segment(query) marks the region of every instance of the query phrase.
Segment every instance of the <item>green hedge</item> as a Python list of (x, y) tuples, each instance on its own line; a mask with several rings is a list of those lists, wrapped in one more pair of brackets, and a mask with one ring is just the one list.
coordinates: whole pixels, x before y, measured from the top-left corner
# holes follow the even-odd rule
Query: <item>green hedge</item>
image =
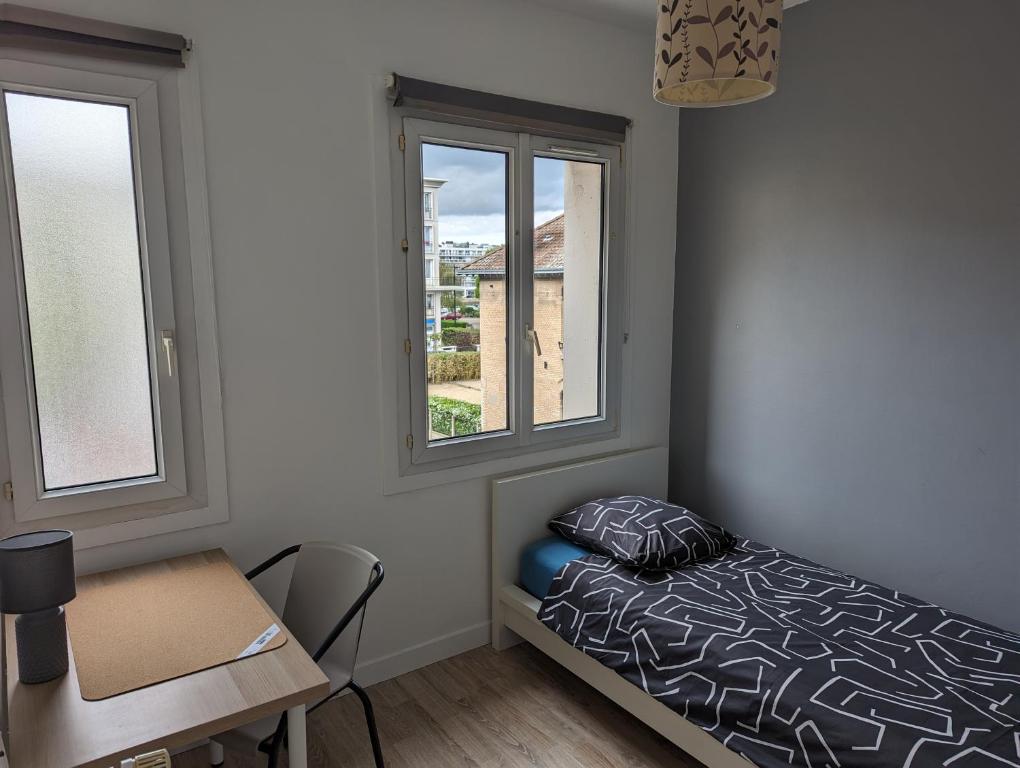
[(478, 330), (469, 328), (462, 329), (456, 328), (444, 328), (441, 334), (441, 338), (443, 346), (450, 346), (465, 347), (478, 344), (480, 343), (480, 334)]
[(444, 330), (449, 329), (453, 329), (466, 328), (468, 325), (468, 323), (464, 321), (448, 320), (441, 320), (441, 328)]
[[(438, 396), (428, 396), (428, 403), (431, 428), (433, 432), (449, 436), (471, 434), (475, 434), (481, 431), (481, 406), (454, 399)], [(453, 430), (451, 435), (451, 425)]]
[(437, 352), (427, 354), (427, 377), (429, 382), (438, 383), (465, 380), (476, 380), (481, 378), (480, 363), (480, 352)]

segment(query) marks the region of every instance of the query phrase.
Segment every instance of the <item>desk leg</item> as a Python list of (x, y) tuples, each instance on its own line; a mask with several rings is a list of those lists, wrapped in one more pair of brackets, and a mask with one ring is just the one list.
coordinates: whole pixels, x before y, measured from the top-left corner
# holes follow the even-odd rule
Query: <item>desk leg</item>
[(287, 710), (288, 746), (288, 759), (290, 768), (307, 768), (306, 711), (304, 704)]

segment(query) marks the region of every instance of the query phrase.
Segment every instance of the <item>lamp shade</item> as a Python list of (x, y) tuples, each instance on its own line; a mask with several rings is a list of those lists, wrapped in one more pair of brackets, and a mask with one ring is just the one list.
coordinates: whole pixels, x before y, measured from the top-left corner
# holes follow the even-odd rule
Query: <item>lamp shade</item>
[(46, 530), (21, 534), (0, 540), (0, 613), (23, 614), (54, 608), (72, 600), (76, 596), (72, 532), (64, 530)]
[(666, 104), (687, 107), (725, 106), (749, 102), (769, 96), (775, 91), (777, 82), (783, 7), (781, 0), (662, 0), (658, 18), (653, 93), (655, 99)]

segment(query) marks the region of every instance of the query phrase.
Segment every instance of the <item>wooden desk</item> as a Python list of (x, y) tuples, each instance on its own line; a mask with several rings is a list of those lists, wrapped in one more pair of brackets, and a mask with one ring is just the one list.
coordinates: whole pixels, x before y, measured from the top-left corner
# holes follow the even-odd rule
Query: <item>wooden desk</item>
[[(120, 759), (162, 747), (171, 750), (276, 713), (288, 712), (291, 768), (307, 768), (304, 719), (305, 705), (326, 696), (330, 687), (327, 678), (293, 637), (280, 648), (96, 702), (81, 699), (72, 650), (69, 673), (55, 681), (27, 686), (18, 681), (13, 615), (6, 619), (7, 643), (10, 768), (109, 768), (118, 764)], [(153, 567), (173, 568), (197, 562), (231, 561), (222, 550), (215, 550), (163, 561)], [(80, 577), (79, 584), (85, 584), (96, 575)]]

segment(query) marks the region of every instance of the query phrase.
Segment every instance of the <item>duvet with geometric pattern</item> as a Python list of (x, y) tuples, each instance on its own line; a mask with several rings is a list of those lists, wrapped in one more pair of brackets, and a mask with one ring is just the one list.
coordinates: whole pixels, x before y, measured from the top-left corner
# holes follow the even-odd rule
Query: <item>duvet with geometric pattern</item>
[(631, 569), (595, 554), (570, 562), (559, 571), (538, 613), (542, 623), (575, 647), (609, 667), (759, 766), (922, 768), (1020, 767), (1020, 636), (750, 540), (742, 541), (722, 556), (678, 570), (653, 572)]

